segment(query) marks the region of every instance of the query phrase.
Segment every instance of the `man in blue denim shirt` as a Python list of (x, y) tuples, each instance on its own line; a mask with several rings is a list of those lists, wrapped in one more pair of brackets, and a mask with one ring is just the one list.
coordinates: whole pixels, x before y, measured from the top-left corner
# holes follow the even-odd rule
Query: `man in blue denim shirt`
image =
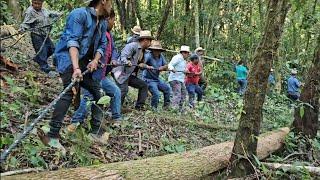
[(288, 86), (287, 88), (288, 96), (290, 99), (295, 101), (299, 99), (300, 95), (299, 88), (300, 90), (300, 87), (304, 84), (302, 83), (296, 78), (297, 71), (298, 70), (294, 69), (291, 71), (291, 75), (289, 79), (288, 78), (287, 86)]
[[(89, 91), (93, 96), (96, 103), (101, 98), (99, 81), (92, 79), (92, 72), (82, 76), (82, 71), (89, 69), (91, 72), (97, 69), (98, 63), (100, 59), (104, 54), (106, 46), (106, 37), (105, 35), (107, 27), (105, 19), (111, 11), (112, 4), (112, 0), (91, 0), (88, 7), (77, 8), (70, 13), (67, 20), (65, 29), (56, 47), (55, 54), (57, 62), (57, 69), (63, 82), (63, 86), (66, 87), (71, 83), (72, 79), (78, 79), (81, 86)], [(61, 128), (64, 117), (72, 101), (73, 95), (72, 90), (68, 90), (62, 97), (55, 106), (50, 124), (50, 130), (45, 138), (42, 139), (45, 144), (62, 149), (64, 148), (59, 142), (59, 132)], [(102, 113), (99, 107), (93, 105), (92, 110), (91, 128), (90, 137), (99, 142), (104, 144), (104, 133), (101, 132), (100, 126), (102, 117)]]
[[(118, 86), (111, 79), (108, 75), (111, 72), (112, 66), (105, 66), (93, 72), (93, 78), (100, 81), (101, 86), (107, 96), (111, 97), (110, 105), (112, 116), (113, 121), (115, 126), (119, 126), (122, 119), (121, 112), (121, 92)], [(116, 64), (117, 59), (119, 55), (116, 48), (110, 31), (111, 31), (114, 25), (115, 19), (115, 13), (112, 8), (110, 15), (107, 19), (108, 25), (108, 30), (106, 34), (107, 40), (108, 38), (108, 43), (106, 47), (105, 56), (101, 60), (101, 64)], [(83, 97), (81, 99), (80, 106), (74, 114), (71, 120), (72, 123), (66, 128), (70, 132), (74, 132), (79, 125), (83, 123), (88, 113), (88, 108), (96, 105), (87, 106), (87, 102), (92, 100), (93, 96), (89, 92), (88, 90), (81, 88)]]
[(151, 66), (156, 70), (147, 70), (149, 69), (144, 70), (143, 75), (144, 79), (148, 84), (148, 88), (152, 95), (151, 102), (151, 106), (155, 111), (158, 107), (160, 95), (160, 91), (163, 92), (164, 98), (164, 106), (163, 104), (164, 109), (168, 109), (170, 104), (170, 88), (166, 83), (161, 80), (159, 76), (161, 71), (168, 69), (167, 63), (165, 59), (165, 58), (161, 52), (165, 51), (162, 47), (159, 41), (152, 41), (151, 45), (149, 48), (151, 51), (145, 53), (145, 64), (149, 66)]

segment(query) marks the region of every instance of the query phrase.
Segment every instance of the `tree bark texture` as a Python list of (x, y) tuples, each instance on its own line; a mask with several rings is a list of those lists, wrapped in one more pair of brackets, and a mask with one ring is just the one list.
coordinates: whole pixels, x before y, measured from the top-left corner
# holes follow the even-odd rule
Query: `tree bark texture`
[[(63, 169), (56, 171), (33, 173), (4, 177), (0, 179), (55, 179), (119, 179), (120, 176), (126, 179), (140, 180), (151, 179), (149, 180), (158, 179), (198, 179), (221, 169), (227, 166), (231, 153), (233, 142), (226, 142), (224, 143), (218, 144), (183, 153), (178, 153), (138, 160), (129, 161), (85, 167), (70, 169)], [(258, 156), (261, 160), (265, 158), (275, 151), (282, 147), (286, 136), (289, 132), (289, 128), (282, 128), (282, 129), (266, 133), (259, 137), (258, 148)]]
[(304, 87), (301, 94), (300, 99), (302, 102), (307, 103), (301, 107), (298, 107), (295, 109), (293, 126), (293, 131), (297, 133), (301, 133), (312, 138), (316, 137), (319, 126), (319, 112), (320, 90), (320, 35), (317, 40), (317, 46), (315, 50), (314, 55), (313, 63), (308, 72), (307, 79)]
[(126, 0), (116, 0), (116, 3), (118, 11), (120, 18), (121, 29), (124, 30), (128, 29), (126, 27), (126, 10), (125, 8)]
[(20, 5), (19, 0), (7, 0), (8, 8), (10, 9), (15, 20), (17, 20), (17, 22), (21, 22), (22, 18), (22, 10)]
[[(185, 16), (186, 18), (184, 19), (188, 19), (189, 18), (190, 6), (190, 0), (185, 0)], [(187, 23), (184, 23), (183, 34), (183, 42), (181, 43), (186, 44), (187, 38)]]
[(254, 170), (248, 159), (253, 160), (253, 155), (256, 155), (257, 151), (257, 137), (260, 132), (260, 128), (263, 117), (262, 113), (262, 109), (265, 98), (269, 73), (273, 63), (273, 61), (277, 59), (277, 51), (279, 46), (279, 42), (282, 34), (285, 18), (289, 8), (288, 0), (270, 0), (268, 8), (264, 33), (255, 51), (253, 58), (254, 62), (248, 77), (248, 88), (244, 97), (244, 105), (239, 124), (232, 155), (230, 161), (231, 163), (229, 167), (231, 171), (229, 175), (231, 177), (242, 177), (253, 173)]
[(200, 30), (199, 19), (199, 4), (198, 0), (194, 0), (194, 4), (195, 20), (195, 39), (196, 47), (200, 47), (200, 41), (199, 30), (200, 32), (199, 28)]
[(159, 39), (164, 29), (168, 18), (170, 14), (170, 11), (173, 5), (173, 0), (168, 0), (164, 11), (163, 14), (162, 19), (159, 26), (156, 37), (156, 39)]

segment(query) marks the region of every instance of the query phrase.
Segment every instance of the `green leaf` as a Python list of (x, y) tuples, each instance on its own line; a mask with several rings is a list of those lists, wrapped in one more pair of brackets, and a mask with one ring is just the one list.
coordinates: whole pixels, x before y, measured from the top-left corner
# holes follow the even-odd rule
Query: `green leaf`
[(172, 147), (171, 145), (168, 145), (164, 147), (164, 150), (168, 151), (166, 152), (174, 153), (175, 151)]
[(102, 97), (101, 97), (97, 103), (98, 104), (102, 105), (106, 105), (108, 102), (109, 104), (109, 102), (111, 98), (108, 96), (104, 96)]
[(300, 117), (302, 118), (304, 115), (304, 106), (301, 106), (300, 109)]
[(175, 146), (175, 151), (179, 153), (182, 152), (186, 151), (185, 146), (183, 145), (179, 145)]

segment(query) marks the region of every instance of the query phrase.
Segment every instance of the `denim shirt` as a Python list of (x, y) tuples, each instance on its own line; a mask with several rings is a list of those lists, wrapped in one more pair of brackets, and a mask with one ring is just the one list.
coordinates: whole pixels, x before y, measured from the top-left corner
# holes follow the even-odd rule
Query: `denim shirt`
[(132, 42), (130, 43), (125, 45), (125, 46), (122, 50), (120, 56), (118, 60), (118, 63), (123, 64), (127, 64), (129, 60), (133, 66), (131, 67), (119, 66), (113, 69), (114, 76), (116, 81), (120, 84), (123, 84), (129, 77), (134, 71), (136, 67), (139, 63), (139, 61), (143, 60), (143, 52), (139, 42)]
[(300, 94), (299, 91), (300, 85), (301, 85), (299, 81), (295, 76), (291, 76), (288, 80), (288, 94), (294, 95), (298, 95)]
[[(50, 11), (44, 8), (40, 9), (42, 10), (37, 11), (31, 6), (29, 7), (28, 7), (24, 14), (24, 19), (20, 26), (20, 30), (26, 30), (31, 28), (35, 28), (43, 26), (49, 25), (50, 23), (51, 18), (55, 18), (59, 16), (61, 14), (55, 11)], [(51, 27), (44, 27), (46, 28), (41, 28), (35, 29), (31, 32), (39, 35), (44, 36), (47, 34)]]
[[(183, 57), (181, 53), (175, 55), (172, 59), (168, 65), (169, 69), (174, 69), (178, 71), (185, 71), (186, 69), (186, 65), (187, 65), (186, 61)], [(185, 79), (185, 73), (181, 72), (170, 72), (168, 79), (169, 82), (177, 80), (175, 81), (178, 81), (184, 83)]]
[(57, 63), (57, 71), (60, 73), (64, 73), (72, 64), (71, 58), (69, 54), (69, 48), (74, 47), (78, 48), (79, 52), (79, 62), (86, 55), (89, 49), (91, 44), (93, 44), (93, 56), (98, 52), (103, 56), (106, 48), (107, 40), (105, 34), (106, 34), (107, 26), (106, 20), (100, 20), (96, 31), (97, 17), (96, 12), (94, 8), (90, 7), (81, 7), (73, 10), (69, 15), (66, 22), (66, 26), (64, 31), (59, 41), (56, 46), (55, 52), (55, 56)]
[[(145, 64), (157, 69), (161, 67), (161, 66), (165, 66), (167, 64), (165, 58), (161, 52), (160, 57), (161, 58), (155, 58), (152, 53), (153, 52), (147, 51), (149, 52), (146, 52), (144, 57), (145, 61)], [(160, 79), (159, 80), (160, 71), (156, 70), (149, 70), (145, 69), (143, 72), (143, 76), (146, 81), (159, 81)]]

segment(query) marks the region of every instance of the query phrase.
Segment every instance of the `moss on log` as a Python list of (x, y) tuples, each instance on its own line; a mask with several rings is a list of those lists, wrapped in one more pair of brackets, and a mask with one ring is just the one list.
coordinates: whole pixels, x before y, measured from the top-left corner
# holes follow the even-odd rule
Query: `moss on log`
[[(121, 179), (121, 178), (138, 180), (147, 179), (197, 179), (226, 167), (228, 164), (234, 142), (226, 142), (224, 143), (218, 144), (183, 153), (172, 154), (139, 160), (128, 161), (115, 163), (105, 164), (94, 166), (69, 169), (64, 169), (56, 171), (33, 173), (11, 176), (1, 178), (4, 179), (80, 179)], [(289, 128), (282, 128), (282, 129), (262, 134), (258, 139), (258, 146), (257, 150), (259, 159), (263, 159), (270, 155), (273, 152), (279, 149), (283, 144), (285, 137), (289, 131)]]

